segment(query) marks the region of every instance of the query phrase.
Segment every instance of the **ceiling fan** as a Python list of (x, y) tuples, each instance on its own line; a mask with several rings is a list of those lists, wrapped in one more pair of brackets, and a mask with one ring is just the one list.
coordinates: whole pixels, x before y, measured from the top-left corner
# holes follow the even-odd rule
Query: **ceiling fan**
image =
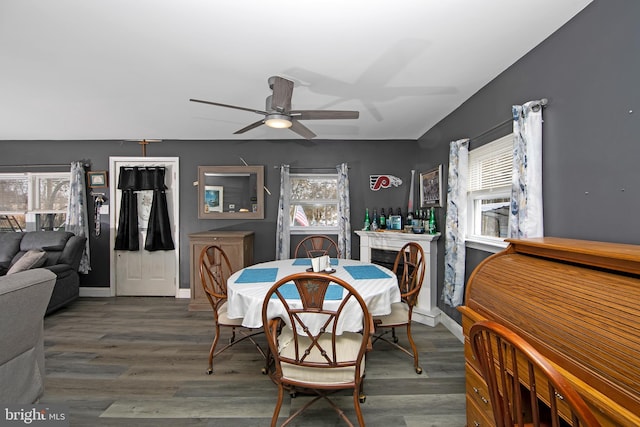
[(277, 76), (273, 76), (268, 79), (269, 86), (273, 93), (266, 98), (266, 106), (265, 111), (198, 99), (190, 99), (190, 101), (253, 112), (264, 116), (265, 117), (233, 133), (236, 134), (241, 134), (264, 124), (273, 128), (287, 128), (298, 134), (306, 139), (312, 139), (317, 135), (299, 121), (301, 120), (323, 120), (346, 119), (356, 119), (360, 116), (358, 111), (331, 110), (291, 110), (291, 101), (294, 84), (293, 82), (284, 78)]

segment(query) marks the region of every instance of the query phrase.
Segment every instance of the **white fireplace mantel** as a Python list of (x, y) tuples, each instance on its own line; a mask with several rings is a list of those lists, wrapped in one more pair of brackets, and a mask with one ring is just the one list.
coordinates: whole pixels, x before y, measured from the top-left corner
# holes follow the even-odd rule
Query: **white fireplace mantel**
[(440, 236), (440, 232), (433, 235), (427, 234), (418, 234), (398, 232), (363, 231), (358, 230), (354, 232), (360, 237), (360, 259), (367, 262), (371, 262), (371, 249), (398, 251), (407, 243), (411, 241), (418, 243), (423, 248), (427, 268), (421, 290), (413, 314), (413, 319), (421, 323), (431, 326), (435, 326), (439, 323), (441, 310), (437, 307), (437, 241)]

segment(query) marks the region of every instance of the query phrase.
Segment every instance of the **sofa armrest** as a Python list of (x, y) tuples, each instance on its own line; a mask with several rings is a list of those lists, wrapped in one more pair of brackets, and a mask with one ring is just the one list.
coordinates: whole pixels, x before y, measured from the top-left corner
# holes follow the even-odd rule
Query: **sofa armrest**
[(35, 345), (42, 330), (42, 320), (53, 290), (56, 277), (49, 271), (40, 268), (17, 273), (3, 277), (0, 281), (0, 322), (4, 325), (11, 325), (11, 327), (5, 327), (0, 330), (0, 340), (3, 344), (0, 350), (0, 364), (15, 357)]
[(54, 265), (41, 267), (53, 272), (56, 276), (60, 276), (63, 273), (71, 270), (72, 271), (77, 271), (77, 269), (73, 269), (72, 265), (66, 264), (56, 264)]
[(73, 268), (76, 272), (79, 268), (79, 265), (81, 260), (82, 254), (84, 250), (86, 241), (86, 237), (74, 235), (70, 237), (66, 244), (58, 261), (59, 264), (67, 264)]

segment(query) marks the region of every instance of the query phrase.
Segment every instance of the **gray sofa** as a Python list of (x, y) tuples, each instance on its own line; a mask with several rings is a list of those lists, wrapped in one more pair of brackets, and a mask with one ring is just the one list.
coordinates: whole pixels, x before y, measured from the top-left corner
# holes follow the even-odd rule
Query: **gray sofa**
[(43, 318), (53, 290), (56, 279), (56, 275), (47, 269), (38, 268), (0, 277), (0, 402), (7, 404), (28, 404), (36, 402), (44, 391), (45, 367)]
[(85, 246), (86, 238), (78, 236), (66, 231), (33, 231), (29, 232), (0, 232), (0, 275), (6, 275), (16, 269), (15, 264), (19, 262), (23, 264), (26, 259), (19, 260), (30, 251), (43, 251), (47, 254), (34, 267), (42, 267), (56, 274), (56, 280), (54, 289), (46, 311), (49, 314), (75, 300), (79, 295), (79, 277), (78, 270), (83, 251)]

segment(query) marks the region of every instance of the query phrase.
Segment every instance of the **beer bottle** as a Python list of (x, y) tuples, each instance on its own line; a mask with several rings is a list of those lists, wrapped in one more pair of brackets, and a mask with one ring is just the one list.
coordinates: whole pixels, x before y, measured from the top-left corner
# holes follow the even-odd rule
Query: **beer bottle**
[(374, 209), (373, 218), (373, 220), (371, 224), (371, 231), (377, 231), (378, 227), (378, 218), (377, 209)]
[(381, 211), (379, 221), (379, 228), (383, 230), (386, 229), (386, 219), (385, 212), (384, 208), (381, 208)]

